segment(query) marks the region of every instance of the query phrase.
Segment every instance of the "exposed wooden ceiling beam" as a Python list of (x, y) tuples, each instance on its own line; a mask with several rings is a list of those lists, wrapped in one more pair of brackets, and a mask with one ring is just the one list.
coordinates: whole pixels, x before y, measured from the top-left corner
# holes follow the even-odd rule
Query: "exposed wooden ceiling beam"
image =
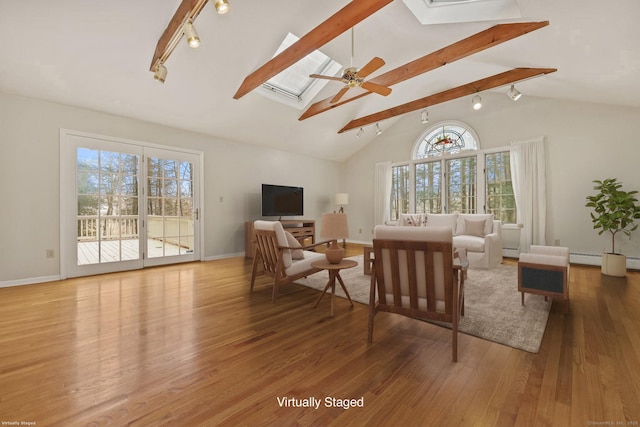
[(350, 3), (302, 37), (298, 41), (247, 76), (233, 97), (235, 99), (239, 99), (271, 78), (322, 46), (393, 1), (394, 0), (352, 0)]
[(150, 71), (155, 72), (159, 64), (165, 63), (183, 35), (183, 25), (189, 19), (194, 20), (199, 14), (202, 9), (206, 4), (208, 0), (183, 0), (177, 9), (174, 15), (170, 21), (167, 27), (159, 39), (151, 62)]
[[(385, 86), (389, 86), (419, 75), (499, 44), (549, 25), (549, 20), (548, 21), (534, 22), (499, 24), (408, 63), (370, 80), (370, 82)], [(302, 120), (365, 96), (371, 93), (370, 91), (347, 94), (337, 103), (330, 103), (332, 96), (311, 105), (298, 119)]]
[(517, 82), (523, 80), (555, 72), (558, 69), (552, 68), (517, 68), (482, 79), (435, 94), (381, 111), (364, 117), (352, 120), (337, 133), (342, 133), (348, 130), (361, 127), (393, 117), (466, 96), (494, 88)]

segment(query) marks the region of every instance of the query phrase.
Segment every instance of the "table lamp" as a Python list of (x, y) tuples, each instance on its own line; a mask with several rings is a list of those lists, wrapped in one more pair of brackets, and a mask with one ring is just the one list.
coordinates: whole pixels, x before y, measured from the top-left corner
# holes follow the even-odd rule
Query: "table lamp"
[(335, 196), (335, 204), (340, 206), (339, 212), (344, 214), (344, 210), (343, 206), (348, 204), (349, 197), (348, 193), (337, 193)]
[(326, 213), (322, 214), (320, 237), (324, 239), (333, 239), (326, 251), (326, 257), (328, 262), (332, 264), (338, 264), (344, 256), (344, 249), (337, 246), (337, 239), (346, 239), (348, 236), (348, 226), (346, 214), (342, 213)]

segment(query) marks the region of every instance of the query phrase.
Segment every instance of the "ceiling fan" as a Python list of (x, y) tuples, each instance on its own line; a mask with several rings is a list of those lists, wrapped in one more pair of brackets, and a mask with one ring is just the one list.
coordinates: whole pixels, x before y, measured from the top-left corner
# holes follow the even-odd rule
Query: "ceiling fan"
[(370, 82), (364, 80), (366, 77), (380, 68), (385, 65), (385, 61), (379, 57), (375, 57), (371, 60), (363, 67), (359, 69), (353, 66), (354, 58), (354, 30), (352, 26), (351, 31), (352, 38), (351, 51), (351, 67), (345, 68), (341, 77), (312, 74), (308, 77), (339, 81), (343, 82), (345, 85), (330, 101), (330, 103), (337, 103), (350, 88), (361, 87), (366, 90), (385, 96), (389, 95), (392, 90), (388, 87)]

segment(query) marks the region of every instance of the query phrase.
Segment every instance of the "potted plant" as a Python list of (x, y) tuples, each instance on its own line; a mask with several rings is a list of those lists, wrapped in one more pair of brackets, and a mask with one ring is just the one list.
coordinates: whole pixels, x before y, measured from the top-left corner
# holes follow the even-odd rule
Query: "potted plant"
[(640, 208), (637, 204), (638, 200), (635, 196), (639, 191), (621, 191), (622, 184), (613, 177), (602, 181), (594, 180), (594, 190), (598, 191), (596, 195), (586, 197), (587, 201), (586, 207), (594, 208), (591, 217), (594, 229), (599, 229), (598, 234), (602, 234), (607, 231), (611, 233), (612, 251), (603, 254), (602, 265), (602, 273), (608, 275), (622, 277), (626, 275), (626, 256), (615, 252), (615, 236), (619, 231), (630, 237), (631, 232), (638, 228), (638, 224), (634, 224), (635, 220), (640, 218)]

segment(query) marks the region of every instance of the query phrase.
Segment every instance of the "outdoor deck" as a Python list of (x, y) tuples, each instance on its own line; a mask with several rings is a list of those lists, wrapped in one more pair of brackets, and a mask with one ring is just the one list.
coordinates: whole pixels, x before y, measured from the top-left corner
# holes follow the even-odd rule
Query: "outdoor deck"
[[(83, 265), (94, 264), (99, 262), (103, 263), (137, 259), (140, 257), (139, 252), (139, 239), (128, 239), (126, 240), (116, 240), (99, 242), (95, 241), (85, 242), (78, 242), (77, 246), (78, 252), (78, 265)], [(153, 239), (148, 239), (148, 253), (147, 258), (156, 258), (164, 256), (172, 256), (190, 253), (188, 249), (179, 247), (179, 246)], [(102, 250), (102, 259), (99, 260), (99, 250), (100, 246)]]

